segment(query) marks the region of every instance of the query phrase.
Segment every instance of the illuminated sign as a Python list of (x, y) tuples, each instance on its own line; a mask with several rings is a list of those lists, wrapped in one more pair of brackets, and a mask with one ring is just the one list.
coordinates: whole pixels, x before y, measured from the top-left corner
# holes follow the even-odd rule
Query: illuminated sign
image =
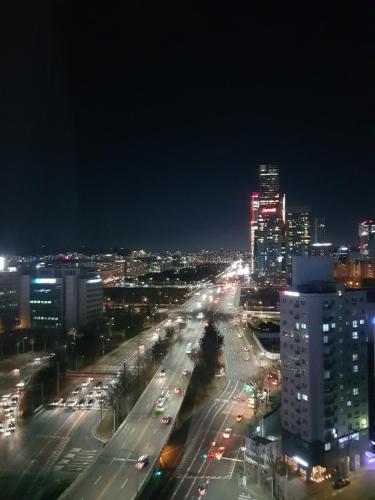
[(304, 467), (308, 467), (308, 463), (304, 460), (297, 456), (293, 456), (293, 460), (299, 464)]
[(0, 271), (4, 271), (5, 265), (5, 259), (4, 257), (0, 257)]
[(311, 246), (318, 247), (327, 247), (332, 246), (332, 243), (313, 243), (313, 245)]
[(264, 214), (272, 214), (276, 213), (277, 209), (278, 208), (274, 207), (272, 208), (265, 208), (261, 209), (261, 213)]
[(55, 284), (56, 282), (56, 278), (36, 278), (32, 280), (33, 285), (34, 284)]
[(91, 279), (87, 280), (87, 283), (90, 284), (97, 283), (101, 282), (101, 278), (93, 278), (95, 279)]

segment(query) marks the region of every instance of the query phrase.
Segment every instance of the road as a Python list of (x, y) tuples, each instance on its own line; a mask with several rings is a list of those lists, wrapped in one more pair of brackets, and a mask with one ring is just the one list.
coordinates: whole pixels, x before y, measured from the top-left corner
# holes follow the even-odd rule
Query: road
[[(248, 383), (259, 374), (258, 361), (252, 352), (251, 347), (242, 331), (242, 327), (238, 319), (240, 294), (240, 286), (234, 286), (224, 294), (219, 303), (216, 313), (216, 322), (219, 330), (224, 336), (224, 351), (226, 374), (219, 387), (203, 411), (193, 419), (183, 458), (172, 480), (174, 487), (168, 493), (168, 498), (179, 500), (197, 498), (197, 492), (198, 486), (208, 485), (206, 497), (217, 500), (223, 498), (231, 498), (230, 489), (225, 487), (233, 476), (236, 465), (241, 458), (240, 449), (243, 445), (246, 425), (248, 420), (253, 414), (253, 410), (247, 407), (246, 396), (242, 390), (244, 383)], [(217, 447), (226, 447), (221, 461), (211, 458), (202, 458), (212, 449), (212, 442)], [(229, 427), (233, 430), (228, 438), (223, 437), (224, 430)], [(237, 422), (237, 415), (242, 415), (242, 420)], [(228, 496), (223, 495), (223, 491), (227, 491)]]
[[(101, 451), (103, 444), (93, 437), (93, 432), (99, 423), (100, 415), (100, 410), (82, 410), (70, 411), (64, 408), (52, 409), (47, 407), (25, 422), (18, 422), (16, 432), (9, 437), (0, 437), (0, 486), (2, 495), (9, 500), (24, 498), (37, 498), (45, 486), (44, 482), (47, 474), (54, 481), (70, 481), (95, 460), (97, 454)], [(117, 349), (106, 355), (93, 367), (88, 368), (104, 373), (108, 372), (115, 373), (126, 361), (128, 368), (136, 363), (140, 343), (144, 344), (146, 349), (151, 346), (154, 341), (153, 336), (158, 328), (163, 331), (164, 321), (151, 330), (129, 340)], [(186, 309), (189, 313), (194, 310), (197, 297), (193, 297), (186, 305)], [(72, 379), (71, 388), (82, 383), (83, 379)]]
[[(161, 377), (157, 372), (131, 411), (112, 439), (99, 455), (94, 463), (80, 475), (72, 485), (61, 497), (71, 500), (95, 500), (119, 497), (133, 499), (142, 488), (153, 469), (158, 466), (159, 456), (172, 431), (175, 418), (178, 414), (183, 400), (183, 395), (174, 395), (174, 388), (179, 387), (185, 393), (190, 377), (183, 375), (184, 369), (192, 370), (192, 362), (186, 353), (187, 342), (196, 343), (203, 329), (203, 322), (194, 318), (188, 322), (187, 328), (183, 331), (179, 341), (173, 346), (163, 364), (165, 371), (165, 377)], [(156, 401), (163, 390), (168, 390), (171, 395), (165, 413), (172, 417), (172, 422), (168, 425), (162, 424), (154, 409)], [(209, 296), (212, 290), (206, 289), (187, 304), (186, 311), (195, 315), (205, 307), (203, 303)], [(140, 455), (148, 455), (149, 464), (139, 471), (135, 466)]]

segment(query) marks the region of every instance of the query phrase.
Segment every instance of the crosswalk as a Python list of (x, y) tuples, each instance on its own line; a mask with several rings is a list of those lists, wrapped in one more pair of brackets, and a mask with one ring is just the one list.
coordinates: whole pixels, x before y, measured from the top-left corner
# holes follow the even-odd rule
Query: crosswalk
[(96, 450), (85, 450), (81, 448), (73, 448), (65, 454), (57, 463), (54, 467), (54, 471), (59, 472), (57, 471), (74, 472), (78, 473), (80, 472), (89, 465), (96, 460), (96, 458), (98, 451)]

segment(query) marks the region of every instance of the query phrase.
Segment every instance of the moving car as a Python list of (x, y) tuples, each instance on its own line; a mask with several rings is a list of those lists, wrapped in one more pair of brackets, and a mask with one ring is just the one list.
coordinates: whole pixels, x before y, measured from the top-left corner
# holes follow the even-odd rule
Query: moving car
[(177, 395), (181, 395), (182, 391), (180, 387), (175, 387), (174, 389), (174, 393)]
[(183, 371), (183, 375), (186, 376), (190, 374), (190, 371), (186, 369)]
[(69, 409), (70, 408), (74, 409), (77, 403), (77, 399), (69, 399), (66, 401), (66, 405)]
[(86, 405), (87, 408), (92, 408), (94, 404), (95, 400), (96, 399), (90, 398), (92, 399), (89, 399)]
[(223, 437), (226, 439), (229, 439), (231, 435), (232, 431), (232, 428), (226, 428), (223, 433)]
[(79, 394), (81, 389), (79, 388), (81, 387), (76, 387), (76, 389), (75, 387), (71, 393), (73, 395), (77, 395)]
[(78, 404), (79, 408), (84, 408), (85, 406), (85, 397), (84, 397), (80, 399)]
[(172, 418), (172, 417), (168, 415), (169, 416), (163, 416), (160, 420), (161, 423), (164, 424), (169, 424), (171, 422)]
[(199, 497), (204, 496), (207, 492), (207, 488), (204, 486), (198, 486), (197, 491), (197, 493)]
[(147, 464), (148, 466), (149, 459), (148, 455), (141, 455), (138, 459), (135, 465), (136, 469), (140, 470), (144, 468)]
[(0, 424), (0, 433), (4, 433), (5, 431), (4, 425), (2, 424)]
[(335, 480), (333, 485), (334, 489), (340, 489), (350, 484), (350, 480), (347, 478), (339, 478)]
[(51, 401), (49, 405), (53, 407), (61, 406), (61, 405), (63, 402), (63, 398), (58, 398), (60, 399), (57, 399), (53, 401)]
[(166, 372), (165, 369), (161, 369), (159, 375), (160, 377), (164, 377), (166, 376)]
[(236, 418), (236, 422), (241, 422), (243, 418), (243, 415), (237, 415)]

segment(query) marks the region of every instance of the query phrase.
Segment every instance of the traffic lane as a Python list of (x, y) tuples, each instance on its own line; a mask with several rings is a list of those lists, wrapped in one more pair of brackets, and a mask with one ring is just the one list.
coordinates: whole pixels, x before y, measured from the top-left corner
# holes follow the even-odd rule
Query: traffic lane
[[(98, 498), (112, 488), (117, 491), (120, 473), (125, 467), (129, 457), (120, 456), (124, 443), (129, 449), (128, 453), (134, 454), (136, 458), (138, 453), (143, 450), (138, 449), (139, 442), (143, 439), (143, 446), (147, 445), (144, 435), (149, 429), (150, 423), (155, 421), (154, 418), (138, 424), (139, 430), (136, 429), (133, 434), (138, 438), (135, 443), (128, 436), (130, 435), (126, 425), (133, 420), (133, 416), (138, 414), (141, 421), (143, 414), (148, 414), (150, 410), (150, 406), (154, 401), (156, 392), (156, 388), (160, 389), (167, 380), (162, 377), (155, 376), (137, 402), (131, 413), (125, 421), (120, 433), (111, 441), (99, 456), (97, 462), (87, 470), (84, 478), (80, 481), (76, 483), (74, 492), (70, 492), (69, 498)], [(186, 360), (185, 345), (176, 345), (177, 353), (170, 354), (165, 361), (166, 374), (172, 382), (172, 386), (181, 380), (182, 366), (191, 366), (191, 360)], [(159, 450), (165, 439), (162, 432), (155, 432), (155, 427), (151, 433), (146, 435), (151, 439), (154, 438), (155, 442), (154, 447)], [(129, 486), (139, 479), (139, 473), (134, 474), (135, 468), (129, 471)], [(109, 464), (112, 464), (116, 462), (123, 462), (118, 471), (108, 471)], [(198, 335), (200, 331), (198, 324), (191, 334), (186, 337), (192, 339)], [(126, 442), (123, 438), (127, 437)]]
[[(114, 449), (108, 450), (111, 453), (105, 453), (100, 456), (98, 462), (91, 472), (90, 477), (87, 477), (85, 482), (86, 486), (82, 495), (86, 498), (104, 498), (111, 493), (113, 495), (118, 494), (121, 490), (125, 480), (127, 478), (126, 490), (135, 492), (138, 479), (140, 485), (144, 479), (143, 474), (149, 471), (138, 473), (134, 466), (135, 462), (141, 454), (148, 454), (150, 457), (150, 467), (157, 458), (155, 450), (159, 450), (170, 432), (170, 428), (159, 423), (159, 418), (153, 416), (143, 417), (142, 415), (137, 418), (136, 416), (129, 420), (123, 430), (126, 435), (124, 441), (117, 439)], [(171, 401), (167, 411), (173, 414), (177, 413), (177, 399)], [(150, 404), (152, 407), (155, 399), (151, 397), (145, 400), (144, 407), (145, 411), (149, 410)], [(172, 385), (175, 384), (176, 380), (172, 380)], [(77, 492), (78, 499), (80, 492)]]

